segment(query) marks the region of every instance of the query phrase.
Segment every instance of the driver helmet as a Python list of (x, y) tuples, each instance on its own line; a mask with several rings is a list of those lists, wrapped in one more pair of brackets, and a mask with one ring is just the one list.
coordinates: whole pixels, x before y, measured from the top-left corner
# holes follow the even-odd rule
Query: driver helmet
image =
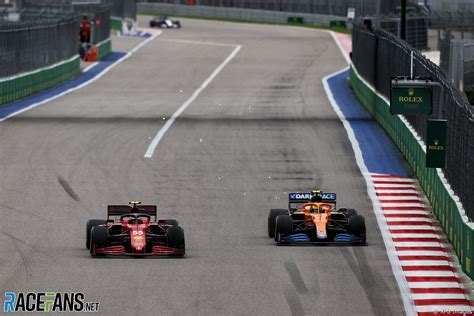
[(312, 190), (311, 193), (311, 199), (310, 197), (311, 202), (321, 202), (322, 200), (321, 196), (320, 195), (322, 192), (323, 191), (318, 189), (316, 190)]

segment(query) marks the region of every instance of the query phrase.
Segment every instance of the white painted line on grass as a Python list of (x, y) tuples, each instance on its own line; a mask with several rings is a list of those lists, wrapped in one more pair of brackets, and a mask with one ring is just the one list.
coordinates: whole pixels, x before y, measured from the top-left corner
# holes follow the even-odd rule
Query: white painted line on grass
[(224, 68), (237, 54), (240, 50), (242, 46), (238, 45), (224, 61), (224, 62), (217, 67), (214, 71), (202, 84), (191, 96), (188, 100), (186, 100), (163, 126), (157, 133), (145, 153), (144, 158), (152, 158), (153, 155), (156, 148), (165, 134), (179, 116), (200, 94)]

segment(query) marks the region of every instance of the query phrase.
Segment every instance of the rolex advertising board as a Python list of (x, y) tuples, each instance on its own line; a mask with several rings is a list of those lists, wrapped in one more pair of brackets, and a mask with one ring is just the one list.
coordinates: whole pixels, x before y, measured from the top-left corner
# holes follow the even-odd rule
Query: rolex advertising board
[(410, 85), (410, 81), (396, 81), (392, 80), (390, 102), (390, 109), (392, 114), (432, 114), (432, 87), (428, 85), (424, 86), (419, 83), (413, 84)]
[(426, 153), (426, 168), (445, 168), (446, 158), (447, 127), (447, 120), (428, 120), (427, 123)]

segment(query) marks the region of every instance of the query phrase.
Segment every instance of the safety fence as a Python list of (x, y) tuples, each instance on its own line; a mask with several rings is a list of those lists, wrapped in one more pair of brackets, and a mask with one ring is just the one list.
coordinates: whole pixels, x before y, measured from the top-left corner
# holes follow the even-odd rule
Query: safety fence
[[(406, 31), (406, 41), (412, 46), (418, 50), (428, 50), (428, 35), (429, 19), (427, 15), (418, 15), (415, 14), (407, 16)], [(365, 18), (365, 20), (370, 20), (372, 25), (376, 26), (389, 32), (396, 35), (396, 36), (401, 37), (401, 20), (399, 16), (393, 15), (385, 16), (387, 15), (381, 15), (381, 16)]]
[[(451, 85), (441, 70), (406, 43), (388, 32), (375, 28), (369, 29), (362, 25), (355, 25), (353, 32), (353, 55), (350, 75), (352, 86), (359, 100), (387, 132), (398, 146), (418, 178), (432, 205), (434, 211), (458, 255), (463, 268), (472, 278), (471, 262), (474, 258), (474, 225), (471, 221), (474, 217), (474, 187), (471, 182), (474, 175), (474, 113), (465, 96)], [(434, 110), (432, 115), (408, 115), (404, 116), (392, 115), (389, 108), (390, 80), (391, 76), (405, 76), (410, 73), (410, 54), (414, 50), (414, 71), (416, 77), (431, 77), (443, 87), (444, 93), (435, 90), (433, 101)], [(424, 145), (426, 134), (426, 122), (428, 118), (439, 118), (440, 115), (448, 120), (447, 151), (447, 162), (445, 170), (425, 168), (426, 155)]]
[(128, 18), (135, 20), (136, 20), (137, 16), (137, 5), (136, 0), (109, 0), (112, 7), (111, 10), (111, 15), (114, 17), (123, 19)]
[(474, 91), (474, 41), (460, 40), (453, 40), (448, 37), (442, 45), (443, 49), (441, 52), (441, 63), (440, 65), (447, 75), (450, 82), (461, 91)]
[(460, 33), (462, 40), (464, 37), (464, 33), (474, 33), (474, 11), (432, 11), (429, 16), (430, 20), (430, 28), (435, 29), (454, 31), (458, 31)]
[(192, 4), (196, 6), (204, 6), (228, 8), (249, 9), (274, 11), (313, 14), (334, 15), (342, 17), (346, 17), (349, 8), (354, 9), (357, 16), (375, 15), (378, 11), (382, 13), (387, 13), (395, 9), (395, 4), (390, 1), (366, 0), (363, 1), (357, 0), (269, 0), (181, 0), (141, 0), (141, 2), (177, 4), (185, 5)]
[[(176, 4), (156, 3), (138, 3), (138, 8), (139, 12), (147, 14), (161, 14), (185, 16), (213, 18), (219, 18), (252, 21), (258, 21), (276, 23), (288, 23), (288, 21), (295, 18), (295, 14), (291, 12), (284, 12), (264, 10), (248, 9), (244, 9), (229, 7), (194, 6)], [(310, 25), (321, 25), (326, 26), (341, 25), (345, 24), (345, 18), (330, 15), (308, 14), (298, 13), (297, 16), (302, 23)]]
[(26, 11), (21, 15), (21, 20), (17, 22), (13, 22), (5, 20), (0, 22), (0, 78), (11, 76), (20, 73), (32, 71), (40, 68), (52, 65), (65, 60), (69, 59), (77, 54), (78, 44), (78, 30), (79, 20), (77, 16), (72, 14), (54, 15), (42, 15), (36, 11)]
[(39, 11), (43, 16), (48, 15), (50, 11), (59, 12), (59, 14), (75, 14), (81, 16), (87, 16), (90, 20), (94, 20), (98, 22), (93, 25), (92, 40), (93, 44), (97, 44), (104, 41), (110, 37), (111, 19), (111, 13), (112, 5), (106, 0), (99, 1), (95, 3), (91, 1), (86, 2), (67, 0), (23, 0), (22, 9), (34, 9)]

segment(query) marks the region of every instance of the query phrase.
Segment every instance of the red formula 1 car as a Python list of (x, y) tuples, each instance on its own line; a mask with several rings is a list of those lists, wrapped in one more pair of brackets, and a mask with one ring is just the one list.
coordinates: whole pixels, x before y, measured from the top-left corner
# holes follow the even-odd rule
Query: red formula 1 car
[(92, 219), (87, 222), (86, 229), (86, 246), (90, 251), (91, 256), (110, 255), (161, 256), (185, 256), (185, 241), (183, 229), (179, 226), (177, 221), (173, 219), (157, 220), (157, 209), (156, 205), (140, 205), (140, 202), (130, 202), (130, 205), (108, 205), (107, 220), (96, 219)]

